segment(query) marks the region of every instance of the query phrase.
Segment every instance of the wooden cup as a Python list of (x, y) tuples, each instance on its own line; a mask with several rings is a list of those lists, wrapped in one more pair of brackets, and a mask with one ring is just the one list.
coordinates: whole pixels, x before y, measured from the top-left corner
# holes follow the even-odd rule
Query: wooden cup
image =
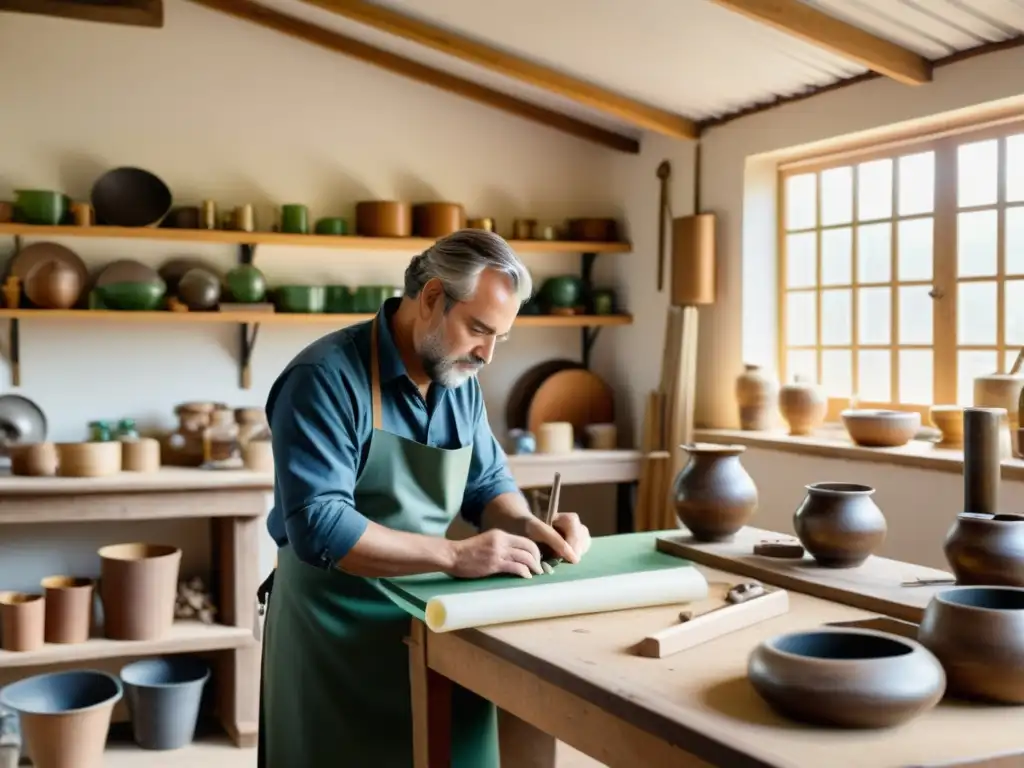
[(573, 425), (568, 422), (549, 422), (540, 425), (536, 435), (536, 453), (549, 454), (571, 453), (574, 449), (574, 434)]
[(159, 441), (152, 438), (143, 437), (133, 440), (126, 440), (121, 442), (122, 454), (122, 471), (146, 473), (157, 472), (161, 465), (161, 454)]
[(91, 579), (62, 576), (50, 576), (42, 580), (41, 585), (45, 591), (45, 639), (46, 643), (67, 644), (83, 643), (89, 639), (92, 621), (93, 608), (94, 583)]
[(58, 459), (56, 446), (49, 442), (17, 444), (10, 448), (11, 474), (18, 476), (52, 476), (56, 474)]
[(2, 592), (0, 596), (0, 648), (7, 651), (18, 652), (36, 651), (44, 645), (45, 599), (43, 595), (14, 592)]

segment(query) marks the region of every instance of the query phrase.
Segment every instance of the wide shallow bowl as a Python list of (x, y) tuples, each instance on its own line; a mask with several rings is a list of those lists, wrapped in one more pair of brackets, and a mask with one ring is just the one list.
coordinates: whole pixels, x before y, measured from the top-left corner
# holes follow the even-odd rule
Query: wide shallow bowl
[(1024, 704), (1024, 588), (987, 586), (963, 586), (949, 588), (936, 594), (928, 604), (918, 630), (918, 638), (940, 661), (946, 672), (950, 694), (960, 698), (1007, 704)]
[(769, 705), (784, 716), (811, 724), (845, 728), (886, 728), (908, 721), (936, 705), (942, 697), (946, 682), (942, 666), (932, 653), (913, 640), (873, 630), (849, 628), (819, 628), (778, 636), (762, 642), (748, 659), (748, 677), (753, 686)]
[(896, 447), (904, 445), (914, 438), (921, 426), (921, 418), (919, 413), (906, 411), (860, 409), (862, 410), (844, 410), (841, 415), (844, 425), (854, 443), (867, 447)]
[(171, 190), (158, 176), (141, 168), (131, 167), (119, 167), (106, 172), (95, 181), (91, 193), (91, 200), (98, 223), (115, 226), (134, 227), (156, 226), (171, 210), (173, 200)]

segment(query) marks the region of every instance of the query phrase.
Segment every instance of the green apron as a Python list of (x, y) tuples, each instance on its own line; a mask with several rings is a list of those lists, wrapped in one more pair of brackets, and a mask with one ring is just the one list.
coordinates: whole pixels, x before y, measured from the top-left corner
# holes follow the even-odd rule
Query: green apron
[[(268, 768), (409, 768), (413, 765), (409, 649), (403, 642), (410, 629), (410, 616), (387, 596), (377, 579), (353, 576), (336, 569), (325, 570), (302, 563), (288, 545), (280, 549), (264, 628), (258, 765)], [(368, 455), (355, 487), (355, 507), (369, 519), (388, 528), (441, 537), (460, 510), (471, 459), (472, 445), (452, 451), (432, 447), (383, 431), (376, 318), (371, 329), (371, 379), (373, 430)], [(452, 768), (496, 768), (499, 764), (496, 707), (460, 686), (452, 686)]]

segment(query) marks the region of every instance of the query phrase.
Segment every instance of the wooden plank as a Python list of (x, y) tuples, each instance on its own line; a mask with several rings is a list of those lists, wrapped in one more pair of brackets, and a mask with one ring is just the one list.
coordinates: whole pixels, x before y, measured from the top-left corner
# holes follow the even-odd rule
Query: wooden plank
[(94, 0), (84, 2), (80, 0), (0, 0), (0, 11), (13, 11), (51, 16), (62, 18), (112, 24), (159, 28), (164, 26), (163, 0)]
[(72, 493), (8, 496), (0, 494), (0, 524), (81, 523), (104, 521), (205, 519), (210, 518), (261, 519), (269, 507), (269, 490), (249, 490), (216, 489), (178, 492), (163, 491), (90, 493), (76, 494)]
[[(196, 491), (212, 491), (273, 490), (273, 474), (246, 470), (215, 471), (187, 468), (165, 467), (156, 472), (150, 473), (122, 472), (111, 476), (91, 478), (29, 477), (0, 475), (0, 509), (7, 498), (89, 494), (163, 493), (182, 493)], [(37, 517), (45, 518), (47, 511), (38, 510)], [(191, 516), (186, 510), (182, 516)]]
[(158, 640), (140, 641), (118, 641), (101, 638), (94, 638), (79, 644), (47, 644), (37, 651), (21, 652), (0, 651), (0, 668), (31, 667), (73, 662), (82, 662), (100, 659), (182, 653), (193, 653), (205, 651), (245, 648), (254, 644), (252, 628), (228, 626), (219, 624), (207, 625), (191, 620), (177, 620), (166, 636)]
[(638, 645), (638, 654), (650, 658), (665, 658), (739, 630), (786, 613), (789, 608), (788, 594), (783, 590), (771, 590), (762, 597), (734, 605), (715, 606), (689, 620), (648, 635)]
[(932, 78), (932, 65), (927, 59), (916, 53), (858, 27), (831, 16), (799, 0), (713, 0), (716, 4), (857, 63), (873, 71), (908, 85), (918, 85), (930, 82)]
[[(158, 241), (287, 246), (369, 251), (421, 252), (435, 243), (436, 239), (413, 237), (401, 238), (302, 234), (275, 232), (246, 232), (230, 230), (199, 230), (152, 227), (81, 226), (63, 225), (50, 226), (15, 223), (0, 223), (0, 235), (31, 237), (78, 237), (124, 239), (141, 239)], [(529, 240), (508, 239), (508, 243), (516, 252), (553, 253), (627, 253), (633, 250), (630, 242), (600, 242)]]
[(753, 545), (765, 539), (778, 538), (779, 534), (746, 526), (729, 542), (706, 543), (694, 541), (688, 532), (667, 534), (657, 539), (657, 550), (710, 567), (724, 570), (761, 581), (774, 586), (915, 623), (919, 622), (929, 601), (943, 586), (902, 587), (901, 583), (917, 579), (953, 578), (951, 574), (939, 570), (874, 556), (858, 568), (836, 569), (819, 567), (809, 554), (800, 559), (779, 559), (753, 555)]
[(367, 63), (394, 73), (541, 124), (568, 134), (615, 150), (633, 154), (639, 153), (639, 141), (554, 111), (376, 47), (248, 0), (191, 0), (197, 4), (299, 39), (306, 42)]
[(509, 467), (519, 488), (548, 488), (551, 484), (554, 471), (561, 473), (563, 485), (579, 485), (633, 482), (639, 479), (642, 457), (641, 452), (632, 450), (578, 450), (568, 454), (525, 454), (508, 456)]
[(402, 14), (378, 4), (356, 0), (304, 0), (307, 4), (319, 7), (383, 32), (405, 39), (529, 85), (571, 100), (641, 128), (679, 139), (696, 139), (699, 135), (695, 122), (672, 112), (648, 105), (546, 66), (489, 46), (446, 29)]

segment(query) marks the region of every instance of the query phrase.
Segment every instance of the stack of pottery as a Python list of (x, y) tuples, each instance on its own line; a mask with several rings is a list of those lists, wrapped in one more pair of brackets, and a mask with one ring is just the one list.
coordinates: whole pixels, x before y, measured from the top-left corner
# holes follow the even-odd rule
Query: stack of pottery
[(736, 382), (736, 395), (739, 408), (740, 426), (742, 430), (762, 431), (770, 429), (774, 420), (774, 412), (777, 404), (778, 388), (774, 379), (764, 373), (759, 365), (745, 364), (744, 373), (739, 376)]
[(802, 376), (796, 375), (792, 383), (782, 386), (779, 393), (779, 409), (790, 428), (790, 435), (799, 436), (808, 435), (823, 423), (827, 410), (827, 399), (822, 389)]
[(675, 510), (680, 521), (698, 541), (712, 542), (730, 539), (750, 520), (757, 506), (758, 496), (755, 484), (738, 459), (746, 448), (741, 445), (689, 444), (680, 447), (688, 453), (689, 460), (674, 481), (673, 492)]

